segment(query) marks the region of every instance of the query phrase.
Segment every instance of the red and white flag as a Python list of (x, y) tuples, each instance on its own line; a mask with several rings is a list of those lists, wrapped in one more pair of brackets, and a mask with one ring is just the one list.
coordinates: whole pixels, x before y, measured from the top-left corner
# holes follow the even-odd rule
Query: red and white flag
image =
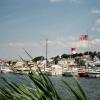
[(80, 35), (80, 39), (81, 41), (84, 40), (88, 40), (88, 35)]
[(72, 54), (76, 54), (76, 50), (77, 52), (76, 48), (71, 48), (71, 52)]

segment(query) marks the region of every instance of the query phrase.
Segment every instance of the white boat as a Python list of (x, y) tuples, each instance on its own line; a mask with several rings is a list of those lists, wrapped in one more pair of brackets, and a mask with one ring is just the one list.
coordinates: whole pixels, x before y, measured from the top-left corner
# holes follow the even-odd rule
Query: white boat
[(8, 67), (0, 67), (1, 74), (2, 73), (7, 73), (14, 72)]
[(88, 76), (91, 77), (96, 77), (96, 78), (100, 77), (100, 71), (98, 70), (94, 70), (96, 71), (88, 71)]
[(72, 68), (68, 70), (64, 69), (63, 70), (63, 76), (78, 76), (78, 69), (76, 68)]
[(13, 68), (13, 72), (15, 73), (22, 74), (28, 74), (30, 70), (30, 68), (26, 67), (20, 67), (18, 68)]

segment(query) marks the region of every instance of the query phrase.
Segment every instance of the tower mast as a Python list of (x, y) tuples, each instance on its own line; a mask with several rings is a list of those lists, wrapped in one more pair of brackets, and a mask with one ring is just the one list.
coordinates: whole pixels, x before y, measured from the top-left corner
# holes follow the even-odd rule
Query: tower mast
[(44, 70), (45, 72), (45, 69), (48, 65), (48, 60), (47, 62), (48, 56), (48, 39), (46, 39), (46, 45), (45, 43), (46, 47), (46, 61)]

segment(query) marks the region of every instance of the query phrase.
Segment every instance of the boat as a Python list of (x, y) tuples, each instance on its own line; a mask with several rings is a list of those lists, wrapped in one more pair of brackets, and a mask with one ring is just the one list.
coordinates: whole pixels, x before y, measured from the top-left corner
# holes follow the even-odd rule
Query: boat
[(89, 77), (88, 72), (85, 70), (79, 70), (78, 72), (78, 76), (81, 77)]
[(14, 73), (21, 74), (28, 74), (30, 72), (30, 68), (26, 67), (21, 67), (19, 68), (14, 68), (13, 71)]
[(13, 72), (9, 66), (10, 65), (5, 64), (7, 63), (4, 63), (0, 64), (0, 72), (2, 73), (6, 73)]
[(73, 76), (72, 71), (68, 70), (69, 71), (63, 71), (62, 75), (65, 76), (69, 77)]
[(7, 73), (14, 72), (9, 68), (11, 67), (0, 67), (0, 72), (3, 73)]
[(69, 76), (67, 77), (72, 76), (78, 76), (78, 68), (74, 67), (70, 69), (65, 69), (64, 67), (63, 72), (63, 74), (61, 75), (65, 76)]
[(94, 78), (98, 78), (99, 77), (100, 79), (100, 70), (96, 70), (92, 71), (88, 71), (88, 76)]

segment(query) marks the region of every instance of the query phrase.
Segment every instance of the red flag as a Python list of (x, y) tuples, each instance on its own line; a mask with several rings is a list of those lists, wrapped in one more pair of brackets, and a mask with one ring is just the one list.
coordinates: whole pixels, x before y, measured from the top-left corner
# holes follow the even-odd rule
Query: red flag
[(88, 35), (80, 35), (80, 39), (81, 41), (84, 40), (88, 40)]
[(76, 54), (76, 48), (71, 48), (71, 50), (72, 54)]

